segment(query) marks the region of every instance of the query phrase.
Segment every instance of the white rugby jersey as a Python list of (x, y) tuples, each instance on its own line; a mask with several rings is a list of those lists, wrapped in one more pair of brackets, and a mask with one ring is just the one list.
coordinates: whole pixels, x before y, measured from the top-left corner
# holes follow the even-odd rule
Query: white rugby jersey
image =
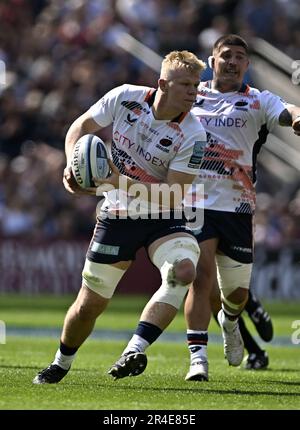
[[(102, 128), (113, 123), (112, 140), (112, 160), (120, 173), (138, 181), (152, 183), (159, 183), (166, 179), (168, 169), (190, 174), (198, 174), (206, 142), (206, 133), (196, 117), (190, 113), (183, 113), (172, 120), (155, 120), (151, 108), (154, 100), (156, 89), (143, 86), (136, 86), (125, 84), (110, 91), (89, 109), (93, 118)], [(106, 206), (108, 211), (112, 211), (125, 209), (121, 203), (116, 201), (116, 194), (109, 191), (106, 195)]]
[(254, 185), (256, 180), (255, 169), (257, 155), (268, 134), (278, 122), (279, 115), (285, 108), (284, 102), (277, 96), (267, 91), (261, 91), (243, 84), (240, 91), (224, 93), (211, 89), (211, 81), (200, 83), (197, 99), (192, 111), (200, 120), (207, 133), (207, 143), (199, 177), (196, 182), (204, 184), (204, 207), (207, 209), (240, 213), (253, 213), (255, 206), (255, 189)]

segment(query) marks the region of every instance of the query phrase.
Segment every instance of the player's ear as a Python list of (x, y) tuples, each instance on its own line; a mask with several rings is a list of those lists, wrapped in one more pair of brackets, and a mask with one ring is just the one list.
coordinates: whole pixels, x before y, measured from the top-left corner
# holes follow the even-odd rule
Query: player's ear
[(213, 69), (214, 65), (214, 58), (213, 56), (209, 56), (208, 59), (208, 64), (211, 69)]
[(160, 90), (164, 93), (167, 93), (168, 89), (168, 81), (165, 79), (160, 78), (158, 81), (158, 85)]

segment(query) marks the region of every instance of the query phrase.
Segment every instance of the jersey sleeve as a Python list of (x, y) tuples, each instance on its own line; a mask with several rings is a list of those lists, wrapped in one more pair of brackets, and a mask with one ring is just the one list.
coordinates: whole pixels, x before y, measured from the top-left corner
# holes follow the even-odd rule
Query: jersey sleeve
[(125, 90), (126, 85), (122, 85), (111, 90), (107, 93), (93, 105), (91, 106), (89, 110), (93, 118), (101, 127), (105, 127), (110, 125), (114, 120), (116, 116), (117, 110), (119, 104), (118, 101)]
[(264, 107), (265, 118), (267, 126), (270, 131), (278, 124), (279, 117), (282, 111), (286, 109), (287, 103), (278, 96), (268, 91), (263, 91), (261, 94), (261, 102), (263, 109)]
[(205, 130), (200, 130), (199, 132), (194, 134), (190, 137), (184, 141), (176, 155), (171, 161), (168, 167), (173, 170), (194, 175), (198, 175), (204, 152), (207, 141), (207, 136)]

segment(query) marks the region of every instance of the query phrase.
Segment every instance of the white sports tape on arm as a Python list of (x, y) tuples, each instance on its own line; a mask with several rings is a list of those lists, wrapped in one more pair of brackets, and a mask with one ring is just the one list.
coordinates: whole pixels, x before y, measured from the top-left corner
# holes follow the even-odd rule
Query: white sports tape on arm
[(114, 266), (107, 264), (96, 263), (86, 259), (84, 267), (82, 273), (83, 284), (90, 289), (106, 299), (110, 299), (113, 295), (116, 288), (125, 271)]

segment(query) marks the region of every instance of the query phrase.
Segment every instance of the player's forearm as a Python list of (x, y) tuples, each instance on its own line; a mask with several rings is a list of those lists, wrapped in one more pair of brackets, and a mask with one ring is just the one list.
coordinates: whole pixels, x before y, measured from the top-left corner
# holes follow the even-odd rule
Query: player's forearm
[(86, 134), (92, 134), (100, 130), (101, 128), (94, 120), (91, 116), (90, 112), (88, 111), (82, 115), (73, 122), (68, 131), (66, 135), (65, 142), (65, 151), (67, 160), (67, 164), (69, 164), (71, 160), (74, 146), (77, 140)]
[(71, 126), (68, 131), (65, 140), (65, 152), (67, 161), (67, 165), (69, 165), (71, 161), (73, 149), (76, 142), (76, 141), (86, 133), (83, 123), (77, 120), (71, 125)]

